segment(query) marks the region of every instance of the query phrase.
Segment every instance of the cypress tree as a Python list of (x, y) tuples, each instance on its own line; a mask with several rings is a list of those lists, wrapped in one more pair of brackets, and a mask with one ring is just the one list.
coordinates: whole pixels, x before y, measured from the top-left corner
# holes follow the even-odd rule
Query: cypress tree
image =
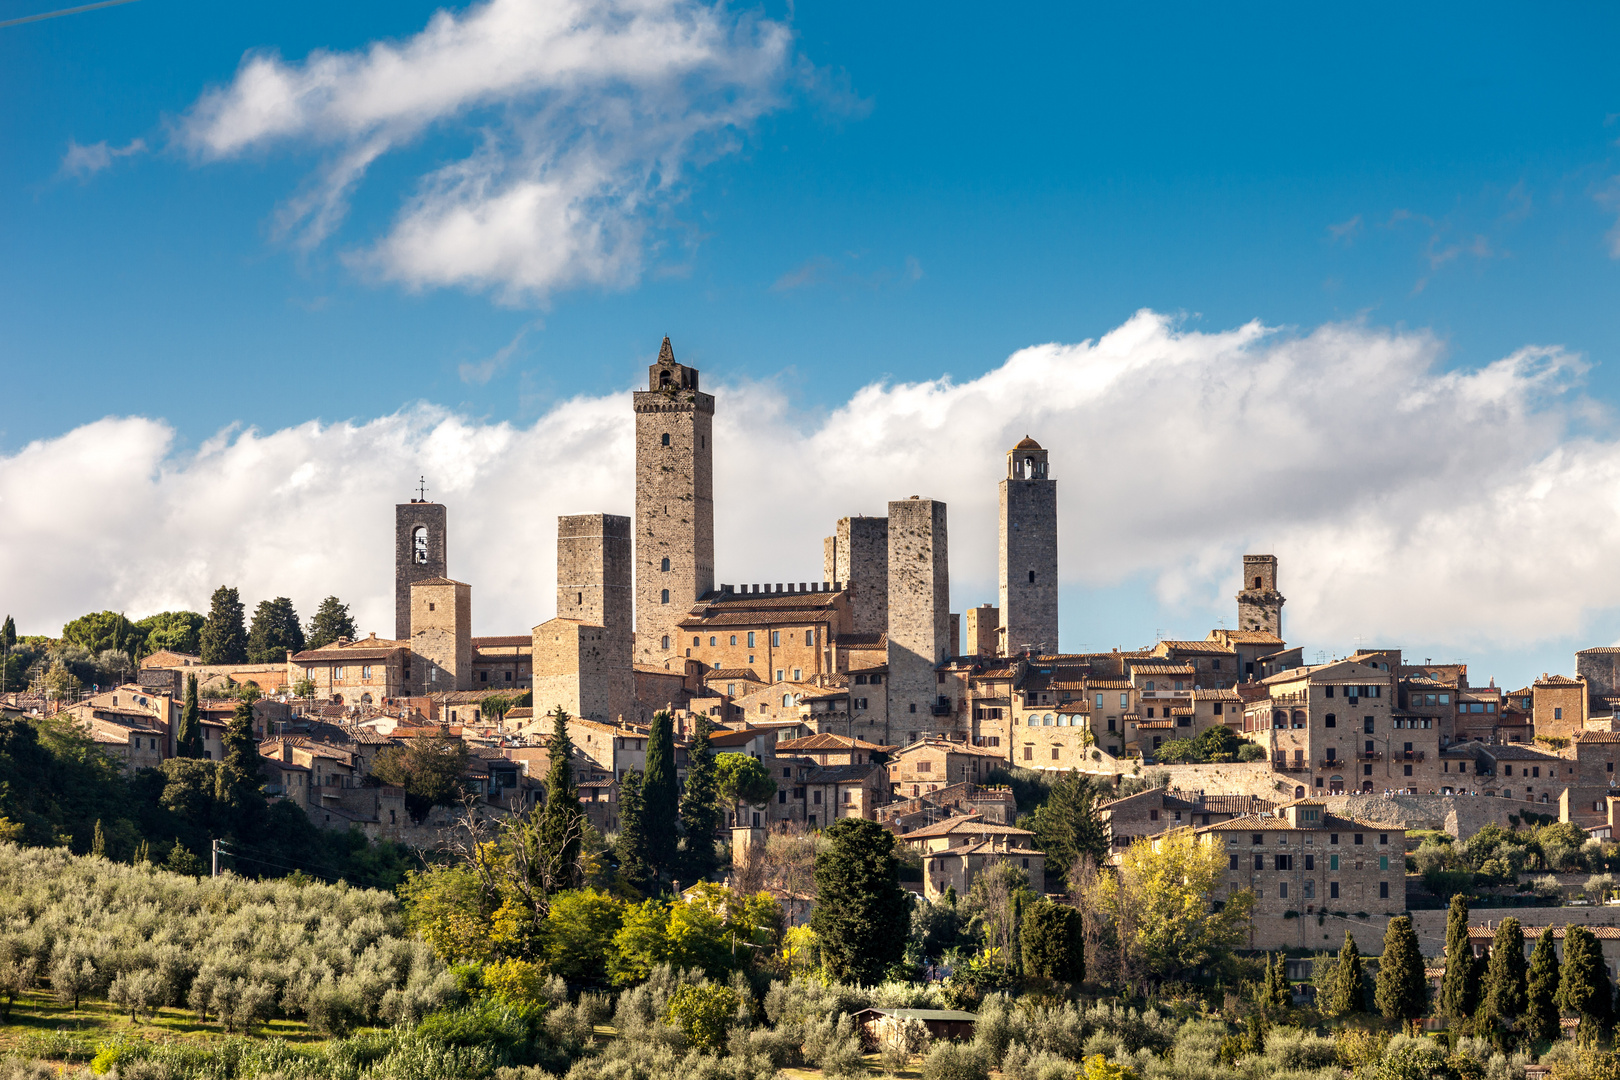
[(646, 754), (646, 770), (642, 780), (643, 828), (650, 867), (659, 879), (672, 874), (676, 867), (679, 789), (675, 769), (672, 718), (668, 712), (660, 711), (654, 715), (650, 729)]
[(1478, 966), (1468, 936), (1469, 912), (1465, 897), (1461, 893), (1452, 895), (1448, 917), (1445, 950), (1445, 972), (1442, 980), (1440, 1010), (1454, 1030), (1474, 1015), (1479, 1002)]
[(1552, 926), (1548, 926), (1543, 930), (1532, 953), (1529, 969), (1525, 1029), (1531, 1042), (1550, 1043), (1560, 1036), (1558, 994), (1560, 979), (1560, 967), (1555, 948)]
[(1329, 1002), (1329, 1011), (1334, 1015), (1343, 1016), (1360, 1014), (1366, 1011), (1364, 976), (1363, 967), (1358, 947), (1351, 933), (1347, 929), (1344, 943), (1339, 954)]
[(216, 772), (216, 786), (215, 797), (229, 827), (239, 835), (252, 832), (259, 812), (264, 808), (257, 750), (253, 732), (254, 713), (251, 694), (240, 700), (224, 733), (222, 759)]
[(1030, 905), (1023, 918), (1021, 935), (1023, 971), (1029, 976), (1079, 983), (1085, 980), (1085, 963), (1082, 919), (1079, 910), (1042, 898)]
[(654, 874), (649, 864), (645, 828), (645, 809), (641, 772), (629, 771), (620, 782), (619, 805), (619, 832), (615, 846), (621, 876), (630, 887), (644, 894), (650, 891), (654, 883)]
[(335, 596), (328, 596), (320, 604), (309, 625), (305, 647), (309, 649), (319, 649), (343, 637), (354, 639), (357, 635), (357, 629), (348, 607)]
[(246, 649), (249, 663), (273, 663), (285, 661), (287, 651), (298, 652), (304, 649), (305, 636), (290, 598), (278, 597), (273, 600), (261, 601), (255, 611), (247, 638)]
[(1375, 985), (1375, 1003), (1384, 1019), (1408, 1021), (1422, 1017), (1426, 1007), (1428, 990), (1423, 961), (1410, 917), (1402, 915), (1390, 919), (1384, 940), (1384, 948)]
[(553, 711), (554, 731), (548, 743), (549, 763), (546, 784), (546, 800), (539, 827), (540, 856), (547, 892), (577, 888), (580, 880), (579, 866), (582, 831), (584, 816), (579, 800), (571, 762), (572, 744), (567, 731), (568, 714), (559, 706)]
[(198, 678), (194, 674), (187, 677), (186, 689), (176, 739), (176, 753), (178, 757), (199, 758), (203, 756), (203, 738), (199, 712), (198, 691)]
[(682, 863), (685, 879), (694, 882), (705, 880), (718, 869), (719, 861), (716, 851), (715, 839), (721, 823), (718, 769), (709, 739), (711, 725), (707, 718), (699, 716), (696, 720), (694, 738), (688, 753), (688, 767), (686, 783), (680, 799), (680, 820), (685, 837)]
[(1564, 956), (1557, 1002), (1563, 1010), (1578, 1014), (1580, 1021), (1577, 1037), (1582, 1042), (1598, 1041), (1607, 1035), (1612, 1019), (1612, 1003), (1609, 979), (1599, 943), (1593, 934), (1584, 926), (1566, 926)]
[(875, 822), (858, 818), (841, 818), (822, 834), (829, 845), (816, 856), (814, 875), (817, 899), (811, 922), (826, 970), (835, 980), (874, 985), (882, 981), (891, 965), (903, 957), (910, 926), (910, 902), (899, 882), (894, 835)]
[(1507, 917), (1498, 927), (1491, 947), (1480, 1009), (1479, 1034), (1494, 1032), (1504, 1026), (1511, 1028), (1527, 1007), (1526, 965), (1522, 930), (1517, 918)]
[(8, 649), (16, 645), (17, 638), (16, 628), (13, 617), (8, 614), (0, 628), (0, 645)]
[(212, 595), (210, 609), (201, 633), (201, 659), (206, 664), (234, 664), (246, 662), (246, 632), (244, 624), (244, 608), (236, 589), (220, 586)]

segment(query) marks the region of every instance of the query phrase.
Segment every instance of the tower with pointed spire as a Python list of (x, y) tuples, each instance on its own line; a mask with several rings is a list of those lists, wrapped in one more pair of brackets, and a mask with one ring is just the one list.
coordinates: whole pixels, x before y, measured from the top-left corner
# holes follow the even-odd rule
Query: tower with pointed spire
[(685, 656), (677, 623), (688, 615), (694, 602), (714, 588), (713, 460), (712, 431), (715, 398), (699, 391), (699, 371), (676, 362), (668, 336), (663, 339), (657, 362), (649, 367), (649, 389), (633, 393), (636, 427), (635, 582), (635, 662), (677, 668), (673, 660)]

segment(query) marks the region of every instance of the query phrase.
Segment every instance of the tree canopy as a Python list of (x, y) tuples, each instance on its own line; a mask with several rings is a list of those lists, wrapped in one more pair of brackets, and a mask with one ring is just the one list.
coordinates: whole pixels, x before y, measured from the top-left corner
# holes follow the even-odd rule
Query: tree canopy
[(181, 610), (161, 612), (141, 619), (134, 624), (146, 633), (141, 657), (163, 649), (190, 655), (200, 655), (200, 635), (206, 620), (201, 613)]
[(881, 982), (889, 967), (903, 956), (909, 927), (909, 902), (899, 882), (894, 835), (875, 822), (857, 818), (843, 818), (824, 831), (829, 846), (817, 855), (814, 876), (818, 898), (811, 920), (827, 971), (836, 979), (868, 984)]
[(1046, 865), (1057, 871), (1067, 871), (1082, 854), (1100, 863), (1109, 855), (1106, 834), (1096, 811), (1099, 795), (1098, 787), (1089, 779), (1076, 772), (1070, 772), (1054, 784), (1048, 797), (1030, 816), (1027, 827), (1036, 834), (1036, 847), (1046, 854)]
[(200, 654), (204, 664), (234, 664), (247, 662), (246, 630), (244, 623), (244, 607), (235, 588), (220, 586), (212, 595), (210, 609), (200, 634)]
[(642, 797), (644, 808), (642, 823), (649, 863), (660, 880), (667, 880), (675, 869), (678, 851), (679, 789), (675, 766), (672, 716), (664, 710), (654, 714), (650, 727), (645, 759), (646, 767), (642, 782)]
[(383, 783), (404, 788), (407, 808), (416, 820), (423, 818), (432, 806), (453, 804), (460, 795), (469, 751), (461, 740), (440, 732), (431, 736), (414, 738), (404, 747), (392, 746), (379, 751), (373, 763), (372, 774)]
[(307, 649), (319, 649), (341, 638), (354, 639), (357, 635), (356, 625), (350, 614), (348, 605), (343, 604), (337, 596), (329, 596), (322, 600), (309, 624), (305, 645)]
[(715, 757), (719, 795), (728, 804), (741, 803), (752, 806), (759, 806), (768, 802), (776, 793), (777, 783), (763, 763), (750, 755), (738, 753), (721, 753)]
[(305, 637), (298, 615), (288, 597), (278, 597), (272, 600), (261, 601), (256, 608), (248, 634), (246, 646), (248, 661), (252, 663), (275, 663), (284, 661), (289, 650), (296, 653), (304, 650)]
[(1423, 1016), (1427, 1005), (1428, 987), (1424, 964), (1410, 916), (1401, 915), (1391, 919), (1386, 930), (1383, 951), (1375, 984), (1375, 1003), (1386, 1020), (1412, 1020)]
[(1165, 978), (1205, 964), (1239, 946), (1246, 936), (1254, 894), (1244, 890), (1227, 897), (1219, 907), (1214, 900), (1224, 892), (1225, 855), (1214, 847), (1199, 842), (1192, 830), (1177, 830), (1156, 839), (1135, 841), (1121, 856), (1116, 887), (1104, 889), (1098, 899), (1113, 921), (1130, 962), (1143, 972)]

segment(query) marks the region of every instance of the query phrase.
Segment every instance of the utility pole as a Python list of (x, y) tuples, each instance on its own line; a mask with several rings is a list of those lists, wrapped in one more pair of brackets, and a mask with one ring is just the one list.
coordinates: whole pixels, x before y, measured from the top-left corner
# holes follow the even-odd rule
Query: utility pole
[(220, 842), (217, 838), (212, 841), (212, 861), (211, 876), (215, 878), (219, 877), (219, 866)]

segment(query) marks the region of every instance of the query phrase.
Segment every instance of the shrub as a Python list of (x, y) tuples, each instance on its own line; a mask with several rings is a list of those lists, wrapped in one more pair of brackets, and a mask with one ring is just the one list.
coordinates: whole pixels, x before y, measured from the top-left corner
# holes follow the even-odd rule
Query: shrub
[(665, 1021), (683, 1032), (693, 1046), (707, 1050), (718, 1048), (725, 1042), (727, 1024), (737, 1010), (739, 999), (737, 993), (728, 987), (708, 984), (682, 986), (670, 997), (665, 1013)]
[(975, 1045), (964, 1045), (948, 1042), (940, 1042), (934, 1045), (923, 1062), (921, 1070), (922, 1080), (989, 1080), (990, 1067), (982, 1050)]
[(517, 1004), (530, 1005), (543, 1005), (547, 999), (544, 969), (530, 961), (519, 959), (507, 959), (486, 966), (483, 970), (483, 984), (495, 995)]
[(1094, 1055), (1084, 1060), (1083, 1071), (1079, 1074), (1080, 1080), (1138, 1080), (1138, 1075), (1134, 1070), (1114, 1062), (1109, 1061), (1098, 1055)]

